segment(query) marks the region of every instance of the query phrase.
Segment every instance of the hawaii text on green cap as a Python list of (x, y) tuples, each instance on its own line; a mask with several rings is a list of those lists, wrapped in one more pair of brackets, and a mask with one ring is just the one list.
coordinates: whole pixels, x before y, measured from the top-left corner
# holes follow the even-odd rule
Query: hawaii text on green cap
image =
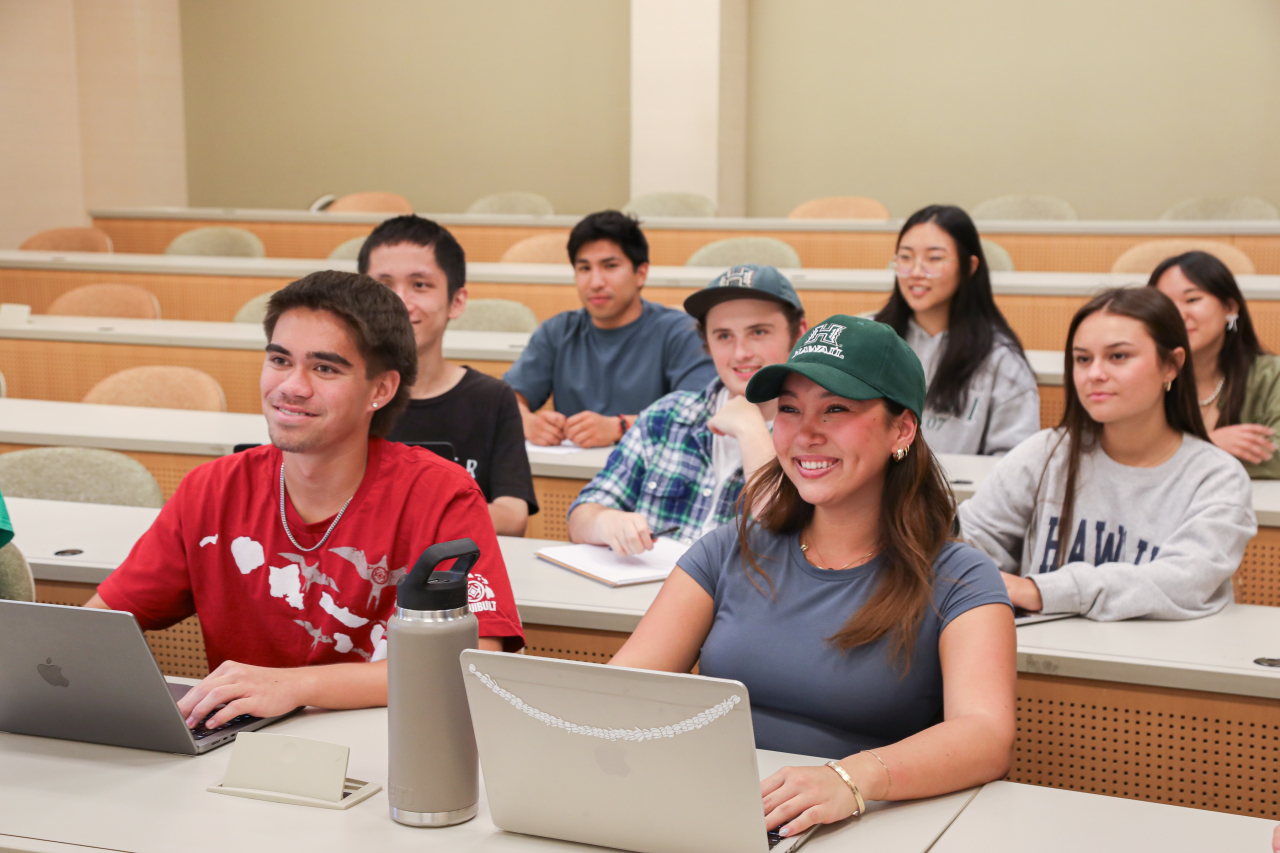
[(792, 373), (802, 375), (834, 394), (851, 400), (888, 399), (912, 411), (918, 419), (922, 418), (926, 389), (924, 370), (917, 356), (890, 326), (870, 320), (846, 315), (835, 315), (808, 330), (794, 347), (786, 363), (764, 367), (751, 378), (746, 390), (746, 398), (755, 404), (778, 397), (787, 376)]

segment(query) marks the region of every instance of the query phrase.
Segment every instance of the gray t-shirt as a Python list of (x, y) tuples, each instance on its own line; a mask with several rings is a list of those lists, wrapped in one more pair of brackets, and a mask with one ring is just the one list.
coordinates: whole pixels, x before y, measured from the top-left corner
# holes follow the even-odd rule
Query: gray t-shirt
[(757, 748), (834, 758), (899, 741), (942, 720), (943, 682), (938, 647), (941, 632), (955, 617), (977, 606), (1010, 603), (997, 567), (982, 552), (962, 543), (947, 543), (935, 563), (934, 605), (925, 611), (906, 675), (889, 657), (891, 637), (843, 652), (827, 642), (874, 593), (883, 564), (883, 556), (855, 569), (832, 571), (815, 568), (804, 559), (797, 535), (777, 535), (755, 528), (751, 548), (773, 581), (774, 593), (770, 598), (768, 582), (753, 573), (763, 592), (755, 588), (744, 571), (735, 524), (718, 528), (694, 544), (678, 563), (714, 599), (714, 623), (701, 649), (700, 674), (742, 681), (749, 690)]
[(556, 411), (569, 417), (584, 410), (610, 416), (639, 413), (661, 397), (676, 390), (701, 391), (716, 377), (716, 371), (697, 334), (694, 320), (685, 312), (645, 300), (640, 318), (618, 329), (599, 329), (585, 309), (563, 312), (545, 321), (532, 335), (527, 347), (503, 378), (537, 410), (552, 396)]

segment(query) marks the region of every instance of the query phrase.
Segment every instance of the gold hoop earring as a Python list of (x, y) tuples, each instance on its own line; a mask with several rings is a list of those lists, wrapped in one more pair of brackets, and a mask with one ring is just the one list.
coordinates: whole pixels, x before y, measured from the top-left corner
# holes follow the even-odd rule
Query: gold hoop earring
[(1166, 382), (1164, 387), (1166, 392), (1170, 392), (1172, 387), (1172, 380)]
[(907, 455), (909, 447), (904, 448), (900, 448), (892, 454), (892, 458), (896, 461), (901, 462)]

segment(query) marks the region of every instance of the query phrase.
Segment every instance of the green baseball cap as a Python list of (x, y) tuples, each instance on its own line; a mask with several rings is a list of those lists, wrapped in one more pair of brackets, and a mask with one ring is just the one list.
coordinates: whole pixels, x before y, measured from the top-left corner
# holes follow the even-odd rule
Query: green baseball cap
[(747, 385), (745, 396), (750, 402), (758, 403), (777, 398), (788, 374), (797, 373), (808, 378), (830, 392), (847, 399), (858, 400), (885, 398), (905, 407), (921, 419), (926, 395), (926, 380), (921, 362), (904, 340), (889, 325), (849, 315), (835, 315), (805, 332), (785, 363), (767, 366), (756, 372)]
[(773, 266), (750, 264), (732, 266), (701, 289), (688, 296), (683, 304), (686, 312), (698, 320), (703, 320), (712, 307), (722, 302), (734, 299), (751, 298), (780, 303), (794, 308), (803, 315), (803, 306), (790, 281)]

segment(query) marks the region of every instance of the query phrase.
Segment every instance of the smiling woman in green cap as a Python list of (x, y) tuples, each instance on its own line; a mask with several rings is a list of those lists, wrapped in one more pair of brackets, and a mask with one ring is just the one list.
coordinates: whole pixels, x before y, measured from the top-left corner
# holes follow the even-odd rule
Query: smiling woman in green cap
[(761, 783), (767, 824), (787, 836), (861, 812), (865, 800), (904, 800), (939, 795), (1001, 778), (1007, 773), (1014, 736), (1015, 638), (1011, 606), (997, 568), (988, 557), (968, 545), (948, 540), (957, 510), (940, 467), (918, 431), (925, 395), (924, 369), (910, 348), (888, 325), (837, 314), (802, 335), (786, 363), (760, 369), (747, 385), (746, 398), (754, 403), (778, 400), (772, 440), (778, 457), (752, 476), (740, 499), (738, 520), (703, 537), (683, 556), (629, 641), (611, 661), (617, 666), (686, 672), (697, 662), (703, 675), (741, 680), (750, 692), (757, 747), (831, 758), (826, 767), (786, 767)]

